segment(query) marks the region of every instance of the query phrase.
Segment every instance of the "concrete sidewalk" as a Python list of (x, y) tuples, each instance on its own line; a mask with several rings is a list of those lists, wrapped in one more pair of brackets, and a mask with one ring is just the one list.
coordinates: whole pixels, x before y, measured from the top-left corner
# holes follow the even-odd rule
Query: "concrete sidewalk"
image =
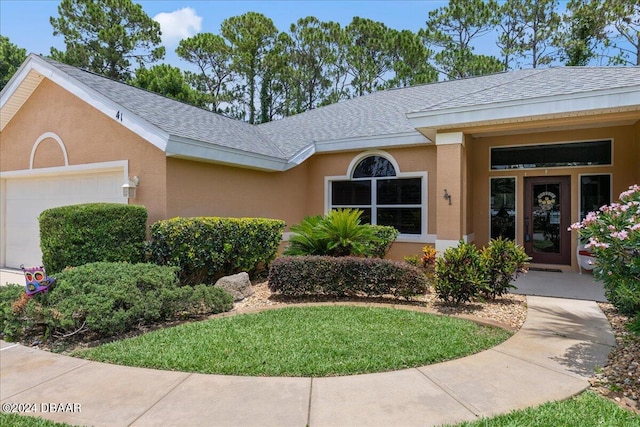
[(0, 352), (0, 398), (3, 404), (26, 405), (35, 415), (72, 424), (103, 426), (351, 426), (431, 426), (476, 419), (572, 396), (589, 387), (588, 379), (596, 367), (604, 364), (616, 341), (606, 319), (595, 302), (531, 296), (528, 300), (528, 316), (524, 326), (510, 339), (495, 348), (465, 358), (429, 366), (384, 373), (324, 378), (284, 378), (246, 377), (194, 374), (125, 367), (82, 360), (3, 342)]
[(518, 277), (514, 283), (517, 288), (511, 292), (517, 294), (542, 296), (606, 302), (605, 292), (603, 282), (595, 280), (592, 272), (586, 271), (581, 274), (574, 272), (560, 272), (540, 271), (530, 270), (525, 274)]

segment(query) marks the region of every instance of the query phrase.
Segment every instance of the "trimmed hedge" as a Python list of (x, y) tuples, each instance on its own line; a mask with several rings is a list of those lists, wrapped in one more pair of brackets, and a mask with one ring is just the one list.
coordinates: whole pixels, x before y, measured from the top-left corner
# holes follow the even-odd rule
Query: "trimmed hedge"
[(144, 261), (144, 248), (146, 237), (147, 210), (143, 206), (111, 203), (91, 203), (58, 207), (45, 210), (39, 215), (40, 238), (43, 263), (49, 274), (54, 274), (69, 266), (78, 266), (92, 262), (127, 262), (136, 263)]
[(342, 296), (354, 296), (358, 295), (375, 296), (390, 295), (407, 298), (420, 294), (424, 294), (427, 290), (427, 284), (425, 276), (420, 270), (407, 264), (388, 260), (373, 258), (343, 257), (315, 256), (278, 257), (271, 265), (268, 278), (270, 290), (288, 296), (317, 295)]
[(202, 217), (186, 218), (179, 217), (171, 219), (158, 221), (151, 226), (151, 240), (149, 250), (152, 261), (160, 265), (178, 266), (181, 283), (186, 284), (197, 284), (201, 283), (214, 284), (217, 279), (223, 276), (245, 271), (251, 275), (261, 266), (266, 266), (275, 258), (285, 225), (284, 221), (260, 218), (236, 218)]
[[(56, 283), (48, 293), (38, 294), (31, 298), (12, 304), (12, 312), (4, 319), (3, 330), (8, 339), (20, 339), (42, 335), (60, 337), (67, 335), (87, 336), (91, 339), (100, 339), (133, 330), (139, 326), (205, 314), (212, 314), (230, 310), (233, 305), (233, 297), (222, 289), (206, 285), (180, 286), (176, 274), (176, 268), (159, 266), (153, 264), (103, 263), (91, 263), (68, 269), (58, 274)], [(3, 316), (7, 315), (3, 306)]]

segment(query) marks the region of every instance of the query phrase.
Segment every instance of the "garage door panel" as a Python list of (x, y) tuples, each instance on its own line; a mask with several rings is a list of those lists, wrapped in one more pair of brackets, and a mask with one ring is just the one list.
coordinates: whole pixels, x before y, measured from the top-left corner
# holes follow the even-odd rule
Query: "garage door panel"
[(75, 175), (67, 175), (44, 178), (24, 178), (7, 180), (5, 190), (5, 232), (3, 237), (6, 251), (6, 267), (18, 268), (21, 264), (28, 265), (37, 265), (41, 263), (41, 258), (38, 217), (43, 210), (55, 207), (84, 203), (97, 202), (126, 203), (127, 201), (121, 194), (123, 171)]

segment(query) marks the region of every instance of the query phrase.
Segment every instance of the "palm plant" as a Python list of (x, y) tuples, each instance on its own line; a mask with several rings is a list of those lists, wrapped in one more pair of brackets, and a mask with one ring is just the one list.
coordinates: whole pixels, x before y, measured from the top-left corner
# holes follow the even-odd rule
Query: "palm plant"
[(339, 209), (331, 212), (318, 225), (317, 231), (318, 237), (328, 242), (327, 251), (327, 255), (334, 256), (349, 256), (368, 255), (369, 242), (376, 241), (377, 237), (374, 231), (370, 226), (360, 223), (360, 218), (363, 212), (355, 209)]
[(301, 223), (291, 227), (291, 236), (289, 240), (289, 244), (284, 251), (284, 255), (296, 256), (301, 255), (326, 255), (328, 251), (328, 242), (324, 239), (318, 237), (316, 230), (318, 226), (323, 220), (322, 215), (305, 217)]
[(363, 211), (354, 209), (339, 209), (331, 212), (324, 217), (320, 216), (307, 217), (299, 224), (291, 227), (292, 234), (290, 238), (288, 247), (284, 250), (284, 255), (326, 255), (338, 257), (343, 256), (371, 256), (374, 249), (379, 252), (378, 245), (372, 244), (380, 240), (375, 228), (359, 222)]

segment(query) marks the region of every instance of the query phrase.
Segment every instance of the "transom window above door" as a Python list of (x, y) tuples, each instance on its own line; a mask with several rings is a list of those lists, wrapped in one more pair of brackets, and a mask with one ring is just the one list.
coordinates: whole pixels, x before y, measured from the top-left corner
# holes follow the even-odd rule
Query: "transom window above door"
[(364, 223), (379, 225), (394, 226), (404, 237), (415, 237), (426, 234), (426, 172), (412, 173), (400, 173), (396, 164), (389, 155), (373, 154), (356, 158), (351, 167), (348, 175), (343, 177), (327, 177), (328, 205), (329, 210), (344, 208), (358, 209), (364, 211), (361, 218)]

